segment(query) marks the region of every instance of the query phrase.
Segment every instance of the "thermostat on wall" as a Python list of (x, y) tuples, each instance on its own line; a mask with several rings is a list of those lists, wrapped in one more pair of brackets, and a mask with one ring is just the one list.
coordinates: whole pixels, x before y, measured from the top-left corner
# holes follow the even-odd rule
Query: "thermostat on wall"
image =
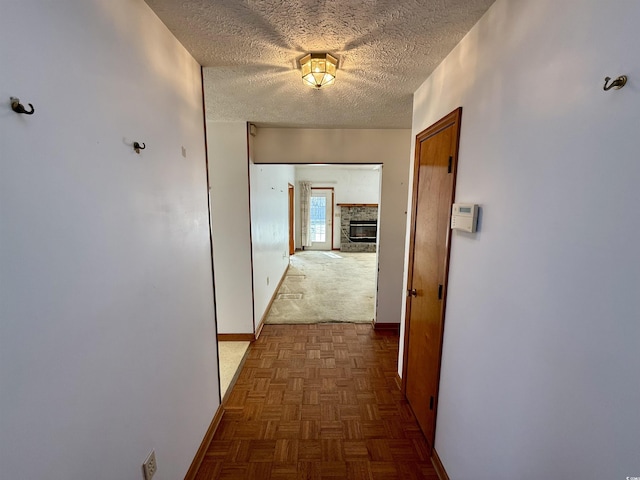
[(451, 228), (455, 230), (460, 230), (472, 233), (476, 232), (478, 211), (478, 204), (469, 204), (455, 203), (453, 206), (451, 221)]

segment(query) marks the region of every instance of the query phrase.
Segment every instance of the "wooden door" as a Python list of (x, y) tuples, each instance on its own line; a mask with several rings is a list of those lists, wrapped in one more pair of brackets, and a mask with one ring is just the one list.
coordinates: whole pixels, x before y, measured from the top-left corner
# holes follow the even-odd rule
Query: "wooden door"
[(289, 255), (295, 255), (294, 225), (294, 186), (288, 183), (288, 208), (289, 244)]
[(406, 314), (403, 385), (408, 400), (432, 449), (434, 440), (442, 342), (443, 334), (450, 237), (450, 216), (454, 194), (461, 107), (416, 136), (413, 200)]

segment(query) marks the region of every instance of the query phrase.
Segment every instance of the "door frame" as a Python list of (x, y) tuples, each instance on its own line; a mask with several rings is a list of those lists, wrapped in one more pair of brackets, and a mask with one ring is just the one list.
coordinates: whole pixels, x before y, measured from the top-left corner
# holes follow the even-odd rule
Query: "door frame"
[[(331, 225), (329, 229), (331, 232), (331, 236), (330, 247), (328, 251), (333, 251), (334, 243), (334, 226), (335, 204), (335, 192), (334, 187), (311, 187), (312, 193), (313, 196), (313, 190), (326, 190), (331, 192), (331, 215), (330, 219), (331, 221)], [(312, 250), (311, 248), (308, 249)]]
[[(456, 138), (452, 155), (451, 173), (453, 176), (451, 198), (448, 206), (449, 225), (451, 217), (451, 207), (455, 200), (457, 169), (462, 109), (461, 106), (432, 125), (416, 135), (414, 158), (413, 183), (411, 215), (411, 222), (408, 266), (407, 273), (407, 288), (409, 288), (412, 282), (414, 266), (414, 250), (415, 228), (416, 224), (420, 161), (420, 144), (425, 140), (454, 125)], [(444, 334), (446, 305), (451, 245), (451, 231), (449, 227), (446, 234), (443, 287), (440, 315), (442, 327), (442, 333), (439, 340), (439, 355), (437, 369), (436, 391), (434, 397), (434, 417), (437, 422), (437, 411), (442, 353), (442, 343)], [(406, 397), (407, 383), (408, 356), (411, 315), (411, 303), (410, 298), (405, 291), (405, 320), (403, 360), (401, 390)], [(432, 448), (435, 438), (427, 439)]]
[(294, 185), (288, 183), (288, 224), (289, 230), (288, 234), (289, 238), (289, 255), (295, 255), (295, 232), (294, 228), (295, 206), (295, 196)]

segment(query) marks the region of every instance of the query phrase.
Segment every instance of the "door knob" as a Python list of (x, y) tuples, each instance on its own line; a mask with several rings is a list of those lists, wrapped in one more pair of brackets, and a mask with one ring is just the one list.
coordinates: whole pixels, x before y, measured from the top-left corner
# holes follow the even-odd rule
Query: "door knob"
[(415, 289), (409, 289), (408, 292), (408, 296), (418, 297), (417, 296), (417, 290)]

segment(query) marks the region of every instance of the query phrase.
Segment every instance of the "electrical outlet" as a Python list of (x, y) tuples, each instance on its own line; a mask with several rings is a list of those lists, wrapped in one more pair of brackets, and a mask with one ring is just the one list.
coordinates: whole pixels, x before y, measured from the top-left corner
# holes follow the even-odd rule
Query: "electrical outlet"
[(151, 452), (143, 464), (143, 468), (144, 476), (145, 480), (151, 480), (157, 470), (157, 466), (155, 454), (155, 451), (151, 451)]

